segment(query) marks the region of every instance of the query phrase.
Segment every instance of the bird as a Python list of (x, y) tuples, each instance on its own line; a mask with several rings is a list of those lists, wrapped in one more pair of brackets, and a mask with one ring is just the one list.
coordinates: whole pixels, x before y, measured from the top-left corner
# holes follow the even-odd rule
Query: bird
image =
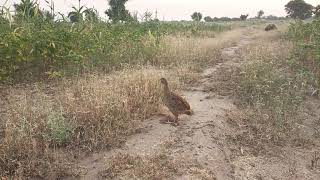
[[(163, 101), (164, 103), (175, 117), (173, 124), (176, 125), (178, 125), (178, 116), (182, 114), (192, 115), (192, 113), (193, 113), (189, 104), (185, 99), (178, 95), (170, 91), (169, 87), (168, 82), (165, 78), (161, 78), (160, 80), (163, 86), (163, 92), (164, 96), (163, 97)], [(168, 123), (172, 123), (169, 121), (168, 119)]]

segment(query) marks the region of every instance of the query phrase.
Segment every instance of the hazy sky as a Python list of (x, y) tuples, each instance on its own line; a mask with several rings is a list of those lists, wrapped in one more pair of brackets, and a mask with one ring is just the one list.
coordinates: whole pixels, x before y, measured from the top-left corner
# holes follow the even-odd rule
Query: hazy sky
[[(168, 20), (180, 20), (182, 19), (189, 20), (192, 13), (196, 11), (200, 12), (205, 16), (220, 17), (224, 16), (233, 17), (239, 17), (242, 12), (242, 14), (247, 13), (252, 17), (257, 15), (257, 11), (261, 9), (265, 11), (266, 15), (274, 15), (281, 16), (285, 15), (284, 6), (290, 0), (129, 0), (126, 6), (132, 12), (136, 11), (141, 14), (146, 11), (150, 11), (153, 12), (158, 11), (158, 18)], [(77, 5), (79, 0), (54, 0), (56, 8), (56, 11), (66, 13), (70, 10), (72, 5)], [(98, 10), (101, 15), (105, 16), (103, 13), (106, 8), (107, 10), (107, 0), (82, 0), (82, 3), (88, 7), (94, 7)], [(314, 6), (320, 4), (320, 0), (305, 0)], [(39, 0), (42, 8), (46, 6), (45, 0)], [(13, 4), (13, 2), (17, 2), (19, 0), (9, 0), (9, 4)], [(7, 0), (0, 0), (0, 7), (5, 1)]]

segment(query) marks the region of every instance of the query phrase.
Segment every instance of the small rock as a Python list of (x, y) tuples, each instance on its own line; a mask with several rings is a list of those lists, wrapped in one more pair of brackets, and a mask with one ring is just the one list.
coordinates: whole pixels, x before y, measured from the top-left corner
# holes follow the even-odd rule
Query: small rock
[(206, 96), (205, 99), (211, 99), (211, 96)]

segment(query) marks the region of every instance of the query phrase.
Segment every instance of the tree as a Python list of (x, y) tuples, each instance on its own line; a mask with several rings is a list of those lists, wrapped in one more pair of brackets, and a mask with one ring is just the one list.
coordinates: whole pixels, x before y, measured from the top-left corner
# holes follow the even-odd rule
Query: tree
[(220, 21), (232, 21), (232, 19), (228, 17), (222, 17), (217, 19)]
[(245, 15), (241, 15), (240, 18), (240, 19), (244, 21), (245, 20), (248, 18), (249, 14)]
[(215, 20), (209, 16), (207, 16), (204, 18), (205, 22), (213, 22)]
[(109, 18), (110, 19), (115, 23), (121, 21), (126, 21), (131, 20), (133, 19), (128, 10), (126, 10), (125, 3), (129, 0), (109, 0), (109, 4), (110, 8), (104, 12), (107, 14)]
[(287, 18), (285, 17), (280, 17), (273, 15), (268, 15), (270, 16), (266, 16), (265, 19), (272, 20), (284, 20)]
[(260, 10), (259, 12), (258, 10), (257, 17), (259, 19), (264, 15), (264, 11), (263, 10)]
[(191, 16), (191, 17), (193, 20), (194, 21), (201, 21), (202, 17), (202, 14), (199, 12), (194, 12)]
[(315, 7), (314, 12), (316, 18), (319, 18), (320, 16), (320, 5), (319, 5)]
[(303, 0), (292, 0), (287, 4), (285, 5), (285, 9), (289, 17), (296, 19), (306, 19), (312, 16), (313, 12), (312, 13), (313, 7), (313, 6), (307, 3)]

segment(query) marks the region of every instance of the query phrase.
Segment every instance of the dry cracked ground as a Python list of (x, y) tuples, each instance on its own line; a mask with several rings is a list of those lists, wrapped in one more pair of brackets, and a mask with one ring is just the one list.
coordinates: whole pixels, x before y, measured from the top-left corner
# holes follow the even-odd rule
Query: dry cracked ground
[[(176, 127), (166, 124), (158, 123), (162, 120), (166, 118), (161, 116), (152, 118), (144, 122), (140, 132), (128, 138), (124, 145), (120, 148), (94, 154), (81, 160), (78, 165), (83, 171), (81, 179), (216, 179), (220, 180), (239, 179), (320, 179), (320, 171), (311, 167), (311, 162), (318, 161), (313, 149), (308, 150), (295, 148), (285, 147), (279, 151), (279, 154), (274, 155), (254, 155), (232, 141), (230, 137), (234, 136), (239, 129), (229, 122), (229, 113), (239, 111), (231, 95), (233, 90), (220, 92), (215, 91), (216, 87), (224, 83), (223, 78), (218, 78), (221, 72), (230, 71), (237, 67), (241, 66), (241, 60), (238, 53), (240, 48), (249, 44), (253, 41), (252, 35), (248, 32), (243, 32), (241, 39), (230, 47), (222, 49), (222, 61), (205, 70), (197, 86), (188, 88), (183, 94), (192, 107), (195, 115), (189, 116), (181, 116), (180, 125)], [(313, 118), (320, 118), (319, 111), (316, 106), (319, 101), (311, 102), (310, 108), (314, 108), (313, 111), (319, 113)], [(239, 114), (238, 118), (242, 118)], [(286, 151), (286, 148), (291, 150)]]

